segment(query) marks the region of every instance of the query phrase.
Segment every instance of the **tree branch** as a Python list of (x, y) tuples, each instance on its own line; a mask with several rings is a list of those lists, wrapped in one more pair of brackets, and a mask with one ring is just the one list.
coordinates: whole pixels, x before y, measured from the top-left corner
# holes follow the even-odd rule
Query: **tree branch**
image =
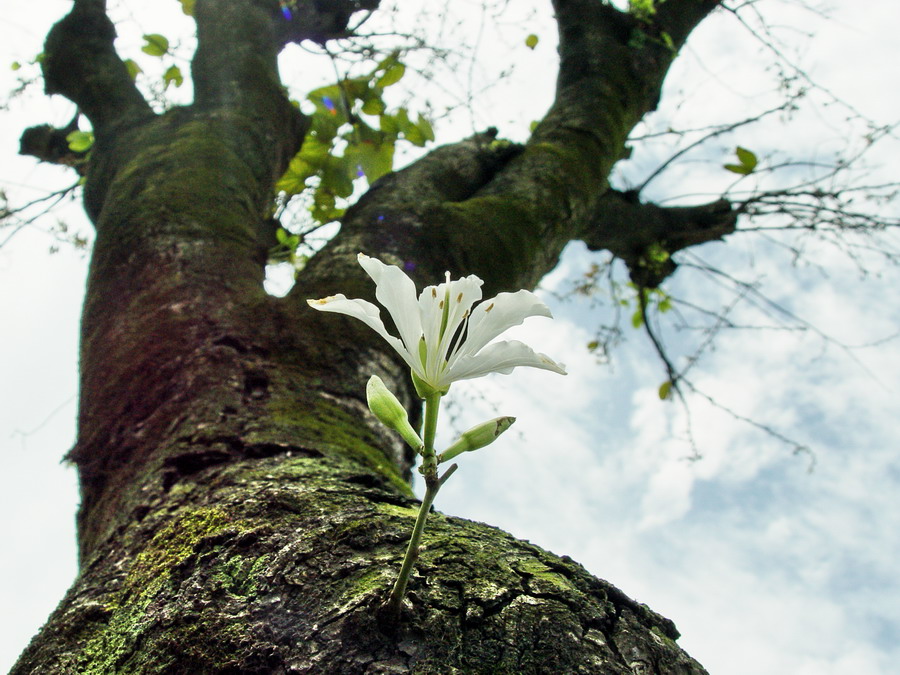
[(337, 288), (347, 289), (348, 278), (361, 281), (360, 287), (350, 289), (361, 298), (371, 293), (370, 285), (358, 266), (356, 256), (359, 251), (370, 251), (401, 264), (421, 287), (431, 283), (446, 271), (461, 273), (471, 270), (454, 264), (445, 251), (435, 248), (434, 240), (423, 233), (431, 227), (435, 213), (451, 205), (465, 203), (494, 178), (498, 171), (523, 150), (519, 145), (495, 139), (497, 130), (492, 128), (456, 143), (438, 147), (404, 169), (387, 175), (378, 180), (344, 216), (340, 234), (312, 259), (299, 275), (291, 296), (304, 309), (306, 298), (330, 294)]
[(282, 46), (292, 42), (298, 44), (305, 40), (311, 40), (319, 44), (324, 44), (330, 40), (352, 37), (354, 31), (348, 27), (352, 15), (360, 11), (373, 11), (378, 8), (381, 0), (286, 0), (280, 4), (280, 19), (277, 25), (278, 40)]
[(86, 174), (86, 163), (87, 151), (75, 151), (70, 148), (67, 136), (72, 132), (78, 130), (78, 119), (80, 115), (76, 114), (74, 118), (64, 127), (58, 128), (47, 124), (39, 125), (26, 129), (21, 136), (19, 154), (34, 157), (43, 162), (72, 167), (81, 175)]
[[(738, 213), (727, 200), (719, 200), (701, 205), (681, 207), (664, 207), (649, 203), (640, 203), (635, 193), (610, 190), (598, 202), (593, 215), (587, 222), (582, 239), (590, 250), (608, 250), (628, 264), (632, 278), (638, 285), (649, 288), (656, 288), (676, 267), (669, 256), (682, 249), (722, 238), (736, 230)], [(668, 256), (666, 260), (651, 260), (646, 253), (654, 245)]]
[(257, 99), (262, 87), (280, 87), (276, 59), (281, 46), (276, 38), (276, 23), (282, 20), (275, 0), (256, 2), (252, 0), (198, 0), (195, 6), (194, 17), (197, 27), (198, 48), (191, 65), (195, 91), (195, 105), (200, 109), (242, 107), (260, 103)]
[(104, 0), (75, 0), (72, 11), (52, 28), (45, 43), (45, 56), (42, 64), (46, 93), (61, 94), (76, 104), (98, 132), (113, 123), (126, 118), (148, 117), (154, 113), (136, 87), (113, 45), (116, 34), (114, 26), (107, 16)]

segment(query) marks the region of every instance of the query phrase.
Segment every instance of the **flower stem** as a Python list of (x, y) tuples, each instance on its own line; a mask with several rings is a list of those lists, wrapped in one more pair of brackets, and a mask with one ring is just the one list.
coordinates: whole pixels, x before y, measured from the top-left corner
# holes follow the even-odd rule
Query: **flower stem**
[(424, 447), (424, 455), (434, 454), (434, 442), (436, 430), (438, 414), (440, 405), (441, 394), (436, 393), (428, 396), (425, 400), (425, 417), (423, 433)]
[(425, 487), (426, 491), (418, 513), (416, 521), (399, 574), (393, 588), (387, 604), (390, 615), (395, 618), (399, 616), (402, 603), (406, 591), (406, 587), (414, 564), (418, 556), (420, 543), (429, 511), (440, 487), (439, 483)]
[(424, 444), (422, 465), (420, 469), (425, 481), (426, 489), (398, 576), (386, 605), (388, 614), (394, 622), (398, 619), (409, 578), (414, 564), (419, 554), (419, 548), (426, 521), (433, 502), (440, 488), (456, 467), (452, 467), (439, 479), (437, 473), (437, 463), (434, 447), (434, 441), (441, 395), (436, 393), (425, 399), (425, 418), (423, 434)]

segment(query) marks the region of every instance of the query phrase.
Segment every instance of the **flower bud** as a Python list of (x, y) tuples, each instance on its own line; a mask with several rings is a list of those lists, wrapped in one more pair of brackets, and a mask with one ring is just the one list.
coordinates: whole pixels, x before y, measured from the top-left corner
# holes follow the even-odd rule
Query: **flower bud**
[(417, 433), (409, 423), (407, 412), (399, 401), (378, 376), (372, 375), (369, 380), (366, 387), (366, 393), (369, 409), (386, 426), (398, 432), (405, 441), (418, 452), (423, 446), (423, 442)]
[(477, 450), (490, 444), (501, 434), (509, 428), (515, 421), (515, 417), (504, 416), (477, 425), (462, 434), (459, 439), (446, 449), (438, 458), (439, 462), (447, 461), (464, 452)]

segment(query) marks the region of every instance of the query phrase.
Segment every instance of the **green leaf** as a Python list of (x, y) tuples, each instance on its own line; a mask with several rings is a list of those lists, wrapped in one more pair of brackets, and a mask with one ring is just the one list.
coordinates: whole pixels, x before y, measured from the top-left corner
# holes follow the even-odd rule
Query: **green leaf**
[(755, 169), (758, 160), (755, 154), (751, 151), (745, 148), (738, 146), (735, 152), (741, 164)]
[(668, 32), (662, 31), (660, 35), (661, 39), (663, 43), (671, 52), (675, 53), (676, 51), (675, 45), (673, 40), (671, 36)]
[(525, 40), (525, 44), (528, 48), (532, 50), (536, 47), (539, 42), (538, 36), (534, 34), (529, 34)]
[(182, 6), (182, 10), (185, 15), (189, 16), (193, 16), (194, 10), (195, 0), (179, 0)]
[(395, 138), (399, 135), (400, 127), (395, 117), (391, 115), (382, 114), (379, 120), (380, 130), (388, 136)]
[(656, 263), (658, 265), (666, 262), (670, 257), (669, 253), (659, 242), (655, 242), (647, 247), (645, 255), (648, 262)]
[(637, 18), (643, 21), (650, 22), (653, 16), (656, 12), (656, 8), (654, 5), (654, 0), (629, 0), (629, 11)]
[(331, 145), (322, 143), (314, 136), (307, 136), (303, 143), (300, 152), (292, 158), (287, 169), (275, 186), (276, 191), (285, 193), (289, 196), (301, 193), (308, 187), (306, 181), (313, 176), (317, 175), (329, 157)]
[[(309, 93), (307, 97), (316, 107), (316, 116), (320, 116), (324, 120), (329, 120), (337, 128), (348, 121), (344, 101), (344, 97), (345, 93), (339, 85), (330, 85), (328, 86), (319, 88)], [(315, 125), (316, 121), (314, 118), (313, 122)]]
[(67, 134), (66, 139), (70, 150), (81, 153), (86, 152), (92, 147), (94, 140), (94, 136), (92, 132), (88, 132), (77, 130)]
[(276, 192), (283, 192), (290, 196), (298, 194), (302, 192), (307, 188), (306, 179), (316, 174), (316, 167), (312, 167), (298, 157), (296, 155), (291, 161), (286, 171), (276, 183), (274, 188)]
[(180, 87), (183, 83), (184, 79), (181, 71), (179, 67), (175, 65), (173, 65), (166, 70), (163, 77), (166, 89), (171, 84), (175, 84), (175, 87)]
[(672, 382), (668, 380), (661, 384), (658, 390), (658, 393), (660, 400), (666, 400), (672, 397)]
[(631, 321), (632, 326), (636, 329), (640, 328), (643, 324), (643, 317), (639, 308), (632, 314)]
[(366, 99), (361, 109), (362, 112), (368, 115), (382, 115), (385, 111), (385, 106), (384, 102), (380, 96), (371, 96)]
[(139, 65), (135, 61), (131, 59), (125, 59), (124, 64), (130, 77), (133, 81), (136, 79), (137, 75), (143, 72)]
[(358, 177), (358, 172), (362, 171), (370, 184), (382, 176), (392, 171), (393, 167), (394, 145), (390, 143), (377, 144), (370, 142), (364, 142), (347, 148), (346, 153), (352, 177)]
[(328, 156), (321, 171), (321, 183), (318, 190), (325, 190), (337, 197), (348, 198), (353, 192), (353, 178), (356, 173), (356, 164), (351, 164), (348, 157), (338, 157)]
[(159, 34), (145, 34), (143, 37), (146, 43), (141, 49), (145, 53), (152, 56), (161, 57), (168, 53), (169, 45), (168, 39)]
[(389, 70), (392, 67), (400, 62), (399, 59), (400, 52), (395, 50), (381, 61), (377, 65), (371, 75), (373, 78), (376, 73)]
[(399, 108), (394, 117), (398, 130), (406, 140), (419, 147), (423, 146), (429, 141), (434, 139), (434, 133), (430, 123), (423, 117), (420, 114), (415, 122), (410, 120), (408, 112), (405, 108)]
[(340, 82), (340, 87), (350, 99), (358, 99), (362, 100), (368, 97), (371, 88), (370, 83), (370, 79), (366, 77), (358, 77), (354, 78), (346, 78)]
[(20, 62), (16, 61), (14, 61), (11, 65), (11, 70), (13, 71), (17, 71), (22, 67)]
[(405, 73), (405, 66), (401, 63), (397, 62), (389, 67), (384, 73), (375, 83), (376, 87), (385, 88), (401, 80)]
[(310, 210), (312, 217), (317, 221), (321, 223), (327, 223), (339, 219), (343, 214), (345, 210), (336, 207), (334, 195), (325, 190), (320, 189), (315, 192), (313, 204)]
[(725, 164), (724, 167), (727, 170), (740, 175), (748, 175), (754, 171), (758, 163), (757, 156), (751, 151), (745, 148), (738, 146), (735, 151), (739, 164)]
[(417, 118), (416, 125), (419, 130), (426, 141), (434, 141), (435, 137), (432, 125), (429, 121), (420, 114)]

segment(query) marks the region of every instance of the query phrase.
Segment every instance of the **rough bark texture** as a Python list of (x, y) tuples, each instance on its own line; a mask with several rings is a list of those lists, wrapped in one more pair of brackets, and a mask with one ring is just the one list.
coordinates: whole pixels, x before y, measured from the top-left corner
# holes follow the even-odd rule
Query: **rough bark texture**
[(556, 0), (562, 55), (556, 104), (524, 147), (495, 142), (490, 132), (434, 151), (413, 166), (380, 180), (346, 217), (340, 235), (310, 263), (291, 295), (279, 300), (263, 294), (267, 208), (274, 183), (301, 142), (306, 124), (280, 90), (275, 56), (286, 40), (276, 0), (196, 0), (199, 49), (193, 65), (197, 103), (157, 117), (139, 96), (112, 47), (114, 33), (102, 0), (75, 0), (73, 11), (49, 34), (45, 65), (48, 90), (69, 96), (91, 120), (97, 140), (90, 158), (85, 199), (97, 231), (83, 322), (79, 440), (71, 456), (80, 469), (83, 499), (78, 519), (82, 573), (12, 673), (704, 673), (704, 669), (678, 648), (674, 625), (579, 566), (484, 525), (436, 515), (430, 520), (401, 625), (394, 631), (379, 626), (376, 610), (390, 588), (416, 513), (408, 483), (412, 457), (367, 411), (363, 398), (365, 380), (377, 372), (417, 415), (407, 371), (372, 333), (346, 319), (311, 312), (304, 299), (339, 291), (362, 298), (372, 293), (354, 259), (359, 250), (402, 264), (423, 284), (447, 271), (481, 275), (488, 293), (533, 286), (554, 266), (565, 243), (577, 237), (627, 258), (655, 243), (673, 250), (727, 234), (734, 216), (724, 203), (678, 211), (637, 204), (607, 191), (606, 179), (632, 127), (653, 107), (673, 53), (658, 40), (630, 47), (632, 32), (666, 33), (678, 47), (716, 1), (669, 0), (649, 26), (594, 0)]

